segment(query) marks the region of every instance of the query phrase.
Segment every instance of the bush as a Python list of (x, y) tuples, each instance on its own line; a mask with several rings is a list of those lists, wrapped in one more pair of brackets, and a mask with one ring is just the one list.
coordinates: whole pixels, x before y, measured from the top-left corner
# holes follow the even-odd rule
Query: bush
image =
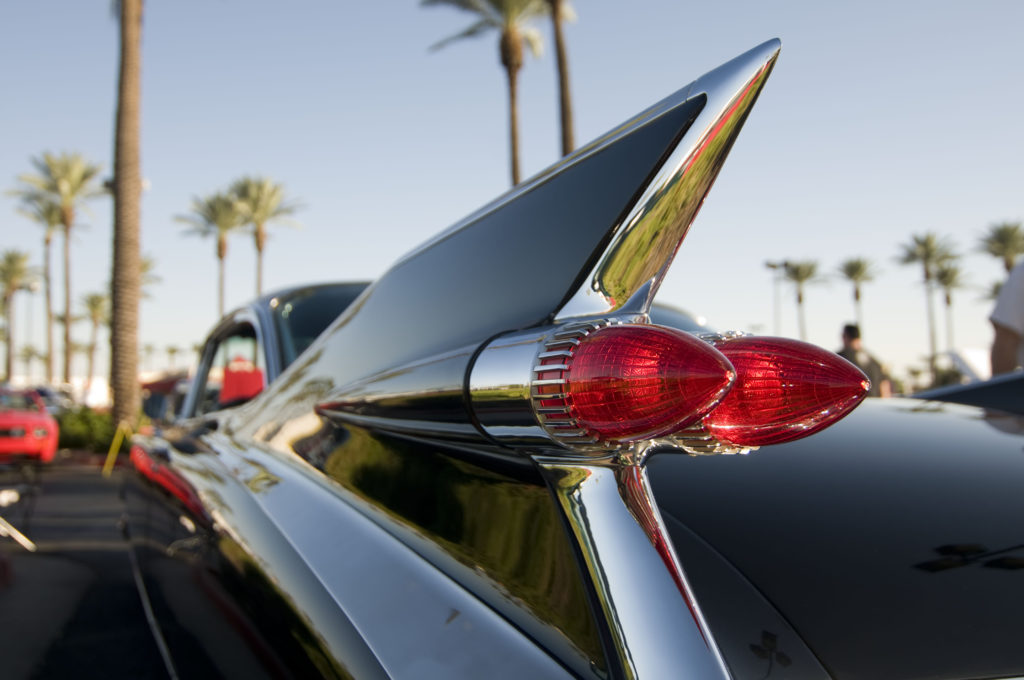
[(114, 436), (115, 428), (110, 414), (97, 412), (87, 407), (80, 407), (60, 413), (57, 417), (60, 430), (59, 437), (59, 448), (87, 450), (104, 453), (108, 451)]

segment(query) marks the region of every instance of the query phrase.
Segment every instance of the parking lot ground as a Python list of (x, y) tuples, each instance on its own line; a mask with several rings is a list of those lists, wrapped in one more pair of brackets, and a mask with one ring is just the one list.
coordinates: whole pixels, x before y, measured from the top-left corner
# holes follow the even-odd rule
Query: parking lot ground
[(61, 456), (56, 462), (37, 471), (16, 467), (0, 467), (0, 515), (36, 546), (33, 553), (8, 536), (0, 536), (0, 677), (9, 679), (167, 678), (167, 674), (149, 627), (136, 589), (128, 547), (119, 528), (123, 505), (119, 494), (120, 472), (116, 468), (109, 480), (101, 475), (102, 456), (79, 453)]

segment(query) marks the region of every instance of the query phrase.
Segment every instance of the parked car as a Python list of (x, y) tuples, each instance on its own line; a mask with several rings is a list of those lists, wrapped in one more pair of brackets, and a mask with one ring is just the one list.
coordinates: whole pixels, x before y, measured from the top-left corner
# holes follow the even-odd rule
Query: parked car
[(0, 463), (51, 463), (56, 452), (59, 435), (58, 425), (53, 416), (49, 414), (43, 401), (35, 391), (4, 388), (0, 390)]
[(791, 340), (651, 324), (650, 302), (777, 58), (777, 40), (749, 51), (642, 113), (408, 254), (375, 283), (358, 289), (337, 317), (306, 326), (306, 313), (333, 316), (339, 309), (300, 304), (291, 292), (264, 298), (226, 318), (210, 335), (179, 419), (151, 435), (133, 438), (125, 528), (140, 567), (137, 580), (171, 677), (339, 677), (339, 678), (1011, 678), (1024, 676), (1024, 557), (1016, 519), (1024, 508), (1021, 438), (986, 426), (981, 410), (929, 401), (863, 399), (868, 386), (863, 374), (836, 354)]

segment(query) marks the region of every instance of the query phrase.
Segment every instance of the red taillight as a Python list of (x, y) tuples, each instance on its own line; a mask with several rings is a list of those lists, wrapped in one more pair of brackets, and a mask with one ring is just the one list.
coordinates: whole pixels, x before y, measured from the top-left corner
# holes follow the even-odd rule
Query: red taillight
[(736, 379), (730, 392), (704, 420), (704, 428), (719, 441), (742, 447), (753, 447), (778, 443), (800, 438), (821, 430), (844, 416), (865, 397), (870, 383), (857, 367), (833, 353), (807, 343), (783, 338), (742, 337), (716, 343), (716, 347), (731, 361), (736, 370)]
[(602, 328), (584, 336), (574, 348), (548, 353), (539, 366), (538, 407), (545, 413), (547, 426), (551, 430), (580, 428), (601, 441), (628, 442), (665, 435), (695, 422), (723, 398), (735, 375), (727, 358), (709, 344), (680, 331), (654, 326), (623, 325)]

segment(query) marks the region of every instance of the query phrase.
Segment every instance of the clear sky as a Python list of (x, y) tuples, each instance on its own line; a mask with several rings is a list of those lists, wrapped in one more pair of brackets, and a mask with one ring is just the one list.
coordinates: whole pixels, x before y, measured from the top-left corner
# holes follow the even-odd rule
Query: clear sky
[[(1020, 42), (1024, 3), (1013, 1), (717, 2), (574, 0), (579, 20), (566, 28), (579, 144), (585, 142), (721, 63), (773, 36), (784, 42), (780, 60), (658, 297), (705, 316), (718, 328), (774, 332), (774, 286), (764, 261), (813, 259), (830, 279), (807, 290), (808, 340), (835, 349), (842, 324), (854, 317), (849, 286), (832, 274), (841, 260), (859, 255), (874, 260), (881, 273), (865, 289), (865, 343), (900, 375), (928, 352), (920, 269), (897, 264), (898, 247), (916, 233), (934, 231), (954, 243), (971, 286), (955, 296), (955, 343), (985, 349), (992, 339), (982, 290), (1003, 276), (1000, 263), (977, 250), (978, 238), (992, 222), (1024, 219), (1024, 54)], [(155, 258), (160, 281), (143, 304), (141, 342), (159, 347), (189, 347), (206, 334), (216, 317), (215, 243), (188, 235), (174, 217), (187, 212), (192, 197), (217, 191), (242, 174), (268, 174), (304, 205), (297, 228), (275, 228), (265, 255), (266, 288), (320, 280), (375, 278), (400, 256), (508, 188), (506, 90), (493, 33), (428, 52), (429, 46), (469, 25), (471, 17), (455, 9), (405, 2), (147, 1), (143, 43), (143, 173), (151, 185), (143, 204), (143, 251)], [(0, 189), (8, 190), (42, 151), (76, 151), (111, 170), (118, 31), (107, 0), (0, 3)], [(533, 175), (558, 159), (555, 63), (550, 49), (539, 59), (528, 58), (521, 76), (520, 114), (524, 176)], [(73, 234), (73, 300), (104, 288), (110, 268), (111, 204), (104, 198), (94, 201)], [(227, 262), (227, 305), (239, 305), (254, 294), (254, 250), (249, 236), (232, 239)], [(42, 230), (16, 213), (16, 200), (3, 193), (0, 197), (0, 250), (18, 248), (41, 258)], [(18, 324), (43, 349), (42, 295), (17, 300)], [(780, 333), (797, 335), (793, 290), (783, 286)], [(937, 298), (940, 350), (946, 347), (944, 318)], [(550, 48), (550, 28), (542, 22), (538, 27)], [(87, 323), (74, 332), (85, 342)]]

